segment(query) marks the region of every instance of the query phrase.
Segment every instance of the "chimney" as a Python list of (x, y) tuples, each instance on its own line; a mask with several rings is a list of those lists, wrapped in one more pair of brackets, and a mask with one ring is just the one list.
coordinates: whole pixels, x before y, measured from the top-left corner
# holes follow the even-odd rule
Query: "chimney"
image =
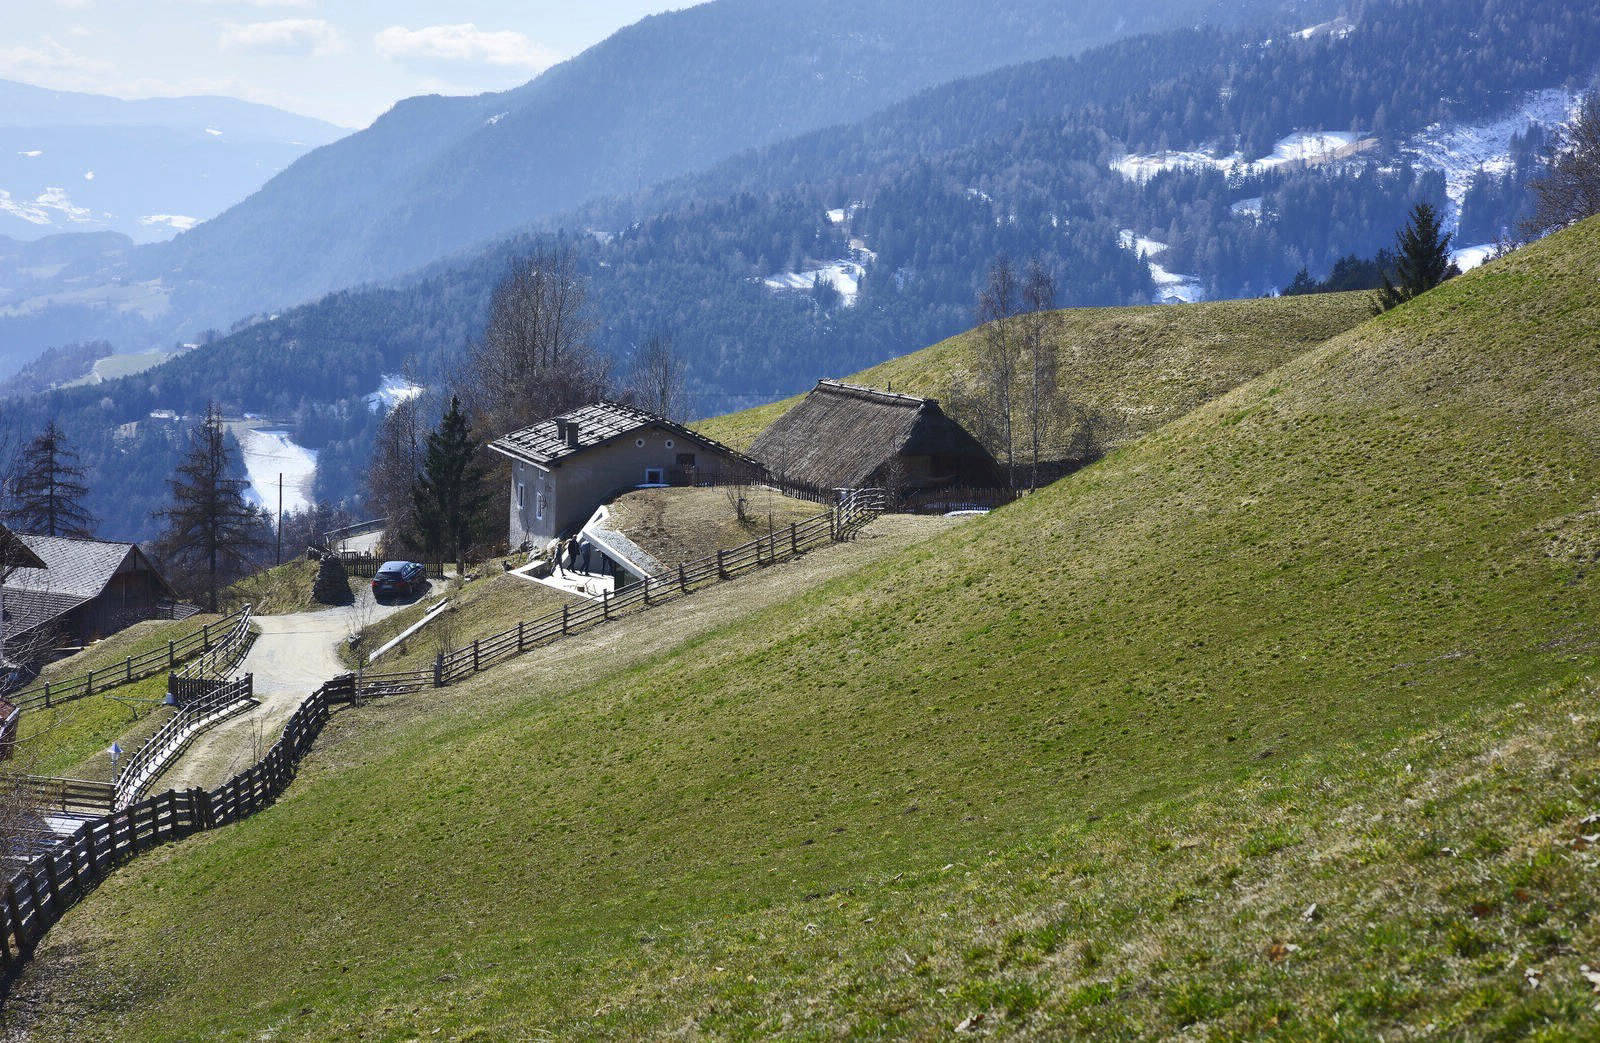
[(566, 418), (562, 417), (558, 417), (554, 421), (556, 428), (557, 439), (565, 443), (567, 436), (567, 428), (568, 422)]
[(565, 427), (565, 441), (567, 446), (573, 448), (577, 448), (579, 444), (579, 424), (575, 421), (567, 421)]

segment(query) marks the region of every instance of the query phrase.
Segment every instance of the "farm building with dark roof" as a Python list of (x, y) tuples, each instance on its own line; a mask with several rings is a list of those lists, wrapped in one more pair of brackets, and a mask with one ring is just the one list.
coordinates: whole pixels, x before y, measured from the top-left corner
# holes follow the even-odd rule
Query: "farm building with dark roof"
[(762, 462), (776, 479), (819, 490), (881, 486), (899, 490), (943, 488), (953, 486), (994, 487), (1004, 483), (994, 457), (966, 429), (942, 411), (935, 400), (822, 379), (807, 396), (764, 431), (750, 447), (750, 454)]
[(15, 538), (44, 566), (16, 568), (5, 579), (4, 613), (7, 642), (47, 630), (58, 640), (79, 644), (119, 631), (134, 623), (168, 613), (175, 599), (173, 589), (136, 544), (15, 533)]
[(588, 405), (498, 438), (488, 447), (513, 461), (508, 538), (510, 546), (535, 545), (578, 530), (600, 506), (624, 491), (643, 485), (689, 484), (697, 480), (759, 477), (762, 468), (755, 460), (667, 418), (627, 405), (605, 402)]

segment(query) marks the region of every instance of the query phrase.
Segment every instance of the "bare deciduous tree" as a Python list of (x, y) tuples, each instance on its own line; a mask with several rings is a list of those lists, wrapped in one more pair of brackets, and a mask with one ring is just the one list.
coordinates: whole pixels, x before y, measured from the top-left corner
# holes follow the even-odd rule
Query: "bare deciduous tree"
[(677, 421), (687, 420), (690, 409), (687, 375), (687, 362), (676, 349), (670, 335), (659, 332), (651, 335), (634, 353), (630, 375), (630, 387), (639, 405), (655, 414)]
[(610, 365), (593, 348), (589, 339), (593, 325), (587, 309), (587, 288), (571, 248), (559, 248), (516, 259), (493, 293), (489, 317), (482, 337), (469, 350), (461, 388), (463, 400), (477, 428), (495, 435), (517, 429), (605, 396), (611, 381)]
[(367, 477), (368, 508), (375, 515), (386, 519), (384, 538), (386, 551), (393, 554), (417, 549), (419, 540), (416, 520), (413, 487), (422, 467), (423, 447), (427, 432), (421, 419), (421, 407), (419, 399), (411, 399), (397, 404), (384, 419), (379, 431)]
[(1005, 463), (1009, 488), (1015, 488), (1015, 413), (1018, 396), (1018, 380), (1021, 363), (1020, 339), (1012, 321), (1019, 309), (1019, 288), (1015, 271), (1008, 258), (1002, 255), (991, 265), (986, 286), (978, 297), (977, 318), (982, 328), (976, 367), (976, 388), (972, 400), (982, 432)]
[(1530, 241), (1600, 213), (1600, 90), (1590, 93), (1572, 124), (1558, 132), (1553, 141), (1545, 175), (1533, 182), (1535, 197), (1533, 215), (1523, 228), (1523, 235)]
[(1037, 489), (1039, 482), (1039, 467), (1042, 453), (1049, 445), (1069, 410), (1059, 385), (1057, 344), (1050, 335), (1050, 313), (1056, 306), (1056, 285), (1052, 273), (1038, 258), (1029, 261), (1023, 289), (1022, 340), (1022, 377), (1025, 433), (1028, 441), (1030, 468), (1029, 489)]

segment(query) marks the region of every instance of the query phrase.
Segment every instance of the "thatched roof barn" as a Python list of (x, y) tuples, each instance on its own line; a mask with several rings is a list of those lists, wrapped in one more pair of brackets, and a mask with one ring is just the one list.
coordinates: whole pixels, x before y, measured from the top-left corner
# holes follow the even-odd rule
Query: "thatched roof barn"
[(777, 479), (821, 490), (881, 486), (902, 489), (933, 489), (951, 486), (996, 487), (1004, 482), (993, 456), (969, 432), (942, 411), (934, 400), (822, 379), (806, 397), (758, 437), (749, 452)]

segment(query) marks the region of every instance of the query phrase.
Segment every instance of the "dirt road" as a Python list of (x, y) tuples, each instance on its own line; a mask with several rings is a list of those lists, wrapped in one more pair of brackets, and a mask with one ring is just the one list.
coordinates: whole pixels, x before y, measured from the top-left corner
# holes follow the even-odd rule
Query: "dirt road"
[(214, 788), (261, 757), (277, 738), (282, 724), (308, 695), (328, 680), (349, 669), (338, 659), (338, 646), (360, 625), (375, 622), (405, 606), (372, 604), (370, 592), (363, 590), (356, 605), (305, 613), (253, 617), (260, 635), (238, 670), (254, 675), (253, 687), (258, 706), (199, 735), (191, 748), (158, 779), (160, 789)]

